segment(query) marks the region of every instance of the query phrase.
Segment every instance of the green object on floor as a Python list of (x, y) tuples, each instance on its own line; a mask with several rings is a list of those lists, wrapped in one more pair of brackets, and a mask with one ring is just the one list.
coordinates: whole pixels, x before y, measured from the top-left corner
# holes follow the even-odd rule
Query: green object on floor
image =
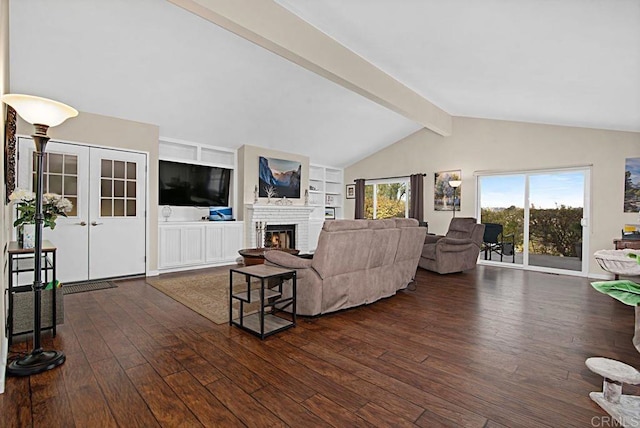
[(617, 280), (615, 281), (608, 281), (592, 282), (591, 285), (598, 291), (608, 295), (630, 306), (637, 306), (640, 302), (640, 284), (627, 280)]
[[(47, 284), (44, 289), (45, 290), (49, 290), (53, 289), (54, 284), (52, 280), (51, 282), (47, 283)], [(57, 279), (55, 282), (55, 288), (59, 288), (61, 285), (59, 281)]]

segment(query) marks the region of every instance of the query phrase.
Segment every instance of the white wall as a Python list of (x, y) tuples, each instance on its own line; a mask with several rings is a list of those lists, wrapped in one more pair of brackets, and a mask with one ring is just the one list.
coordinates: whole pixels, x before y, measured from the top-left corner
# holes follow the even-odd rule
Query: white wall
[[(620, 230), (625, 223), (637, 223), (637, 213), (623, 213), (623, 202), (625, 158), (640, 157), (640, 133), (601, 130), (468, 118), (454, 118), (452, 137), (443, 137), (424, 129), (345, 169), (345, 183), (352, 183), (354, 179), (404, 175), (421, 172), (425, 173), (425, 220), (429, 222), (429, 231), (435, 233), (445, 233), (453, 213), (446, 211), (435, 212), (433, 208), (433, 193), (434, 175), (435, 171), (462, 170), (461, 205), (460, 216), (474, 216), (476, 195), (474, 171), (498, 171), (555, 168), (582, 165), (592, 165), (592, 214), (590, 232), (590, 253), (598, 249), (613, 248), (612, 240), (620, 235)], [(345, 218), (354, 218), (354, 200), (345, 200)], [(603, 273), (592, 256), (590, 263), (590, 272), (598, 275)]]
[[(0, 191), (0, 245), (2, 249), (2, 255), (0, 259), (2, 264), (2, 274), (0, 278), (0, 312), (1, 315), (0, 320), (0, 393), (4, 393), (4, 380), (6, 359), (8, 343), (5, 326), (6, 314), (5, 302), (6, 278), (8, 277), (7, 264), (7, 256), (6, 247), (11, 235), (10, 209), (4, 202), (6, 197), (5, 188), (3, 179)], [(0, 0), (0, 95), (7, 93), (9, 89), (9, 0)], [(6, 107), (3, 103), (0, 107), (1, 122), (0, 131), (0, 141), (5, 142), (5, 133)], [(0, 154), (0, 164), (4, 165), (4, 149)]]

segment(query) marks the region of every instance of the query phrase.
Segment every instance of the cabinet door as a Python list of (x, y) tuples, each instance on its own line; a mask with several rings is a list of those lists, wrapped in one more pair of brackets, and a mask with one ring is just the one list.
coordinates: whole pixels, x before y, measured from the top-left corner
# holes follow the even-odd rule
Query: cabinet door
[(182, 229), (182, 265), (191, 265), (204, 263), (205, 259), (205, 230), (204, 226), (184, 226)]
[(160, 247), (159, 256), (159, 268), (165, 268), (179, 266), (182, 264), (182, 227), (169, 227), (165, 226), (160, 228), (159, 239), (159, 249)]
[(211, 224), (206, 226), (206, 263), (213, 263), (222, 261), (223, 257), (223, 249), (224, 233), (224, 229), (222, 225)]
[(237, 224), (232, 224), (226, 225), (224, 231), (223, 252), (223, 256), (224, 260), (229, 261), (233, 261), (239, 256), (238, 251), (243, 248), (243, 232), (244, 228), (242, 222)]
[(230, 223), (226, 222), (221, 224), (211, 224), (206, 226), (206, 263), (233, 262), (239, 256), (238, 252), (243, 246), (243, 223)]

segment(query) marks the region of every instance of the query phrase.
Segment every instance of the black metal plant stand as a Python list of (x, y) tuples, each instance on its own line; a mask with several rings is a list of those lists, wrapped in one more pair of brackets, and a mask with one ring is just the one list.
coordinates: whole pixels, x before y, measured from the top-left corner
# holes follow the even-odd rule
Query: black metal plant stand
[(34, 277), (33, 287), (34, 303), (33, 349), (30, 353), (9, 363), (7, 367), (7, 375), (14, 376), (28, 376), (52, 369), (64, 363), (66, 358), (62, 351), (52, 350), (44, 350), (41, 345), (41, 293), (43, 288), (42, 275), (42, 235), (44, 219), (42, 211), (43, 181), (43, 162), (46, 146), (49, 139), (47, 132), (48, 126), (35, 124), (35, 132), (32, 136), (35, 142), (36, 154), (36, 195), (35, 220)]

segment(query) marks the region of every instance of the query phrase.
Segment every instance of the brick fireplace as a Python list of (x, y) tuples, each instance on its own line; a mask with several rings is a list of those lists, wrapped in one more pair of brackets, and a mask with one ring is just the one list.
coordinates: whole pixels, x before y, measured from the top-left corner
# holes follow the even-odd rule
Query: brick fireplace
[[(270, 226), (288, 226), (292, 231), (291, 236), (295, 241), (295, 246), (301, 253), (305, 253), (309, 251), (309, 219), (314, 207), (293, 205), (285, 206), (280, 206), (271, 204), (259, 205), (245, 205), (246, 210), (245, 223), (245, 236), (248, 247), (253, 248), (258, 246), (256, 240), (256, 222), (266, 222), (267, 228), (267, 233)], [(280, 231), (277, 239), (281, 240)]]

